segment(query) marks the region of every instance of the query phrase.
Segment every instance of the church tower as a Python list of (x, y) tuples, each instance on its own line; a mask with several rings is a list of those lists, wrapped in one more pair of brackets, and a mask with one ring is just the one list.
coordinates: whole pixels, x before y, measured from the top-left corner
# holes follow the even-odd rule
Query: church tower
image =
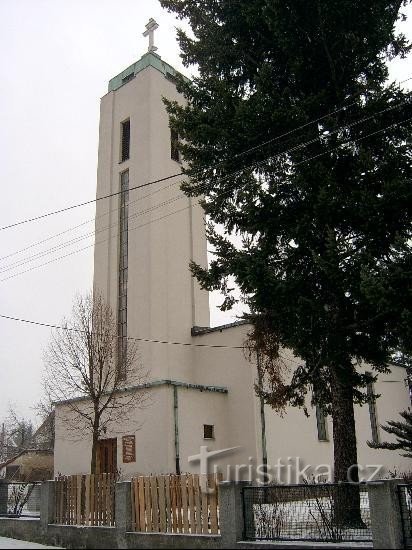
[[(207, 262), (203, 212), (196, 201), (184, 195), (180, 189), (182, 164), (175, 143), (177, 138), (170, 129), (168, 116), (163, 101), (163, 97), (180, 102), (185, 101), (175, 88), (176, 71), (155, 53), (153, 34), (158, 24), (150, 19), (144, 35), (149, 37), (149, 51), (135, 63), (109, 81), (108, 92), (101, 100), (97, 185), (97, 198), (115, 194), (108, 199), (97, 201), (94, 270), (94, 288), (100, 292), (116, 314), (120, 336), (169, 341), (188, 341), (192, 326), (209, 326), (208, 292), (201, 291), (188, 268), (191, 259), (204, 266)], [(190, 378), (190, 369), (187, 354), (170, 346), (147, 346), (143, 341), (140, 347), (141, 359), (150, 369), (152, 378)]]

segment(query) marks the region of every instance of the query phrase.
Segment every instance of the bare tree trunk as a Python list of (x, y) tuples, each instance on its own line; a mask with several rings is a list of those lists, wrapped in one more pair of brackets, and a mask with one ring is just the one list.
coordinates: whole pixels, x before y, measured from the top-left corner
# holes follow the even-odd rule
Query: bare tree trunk
[(95, 425), (93, 429), (92, 439), (92, 443), (91, 462), (91, 474), (95, 474), (97, 469), (97, 459), (98, 437), (98, 425), (96, 429)]
[[(353, 397), (353, 390), (350, 380), (346, 377), (344, 367), (331, 367), (332, 412), (333, 424), (334, 456), (334, 483), (343, 483), (350, 482), (355, 483), (359, 482), (358, 470), (357, 447)], [(365, 527), (361, 518), (359, 486), (347, 484), (336, 491), (335, 502), (335, 521), (342, 526)]]

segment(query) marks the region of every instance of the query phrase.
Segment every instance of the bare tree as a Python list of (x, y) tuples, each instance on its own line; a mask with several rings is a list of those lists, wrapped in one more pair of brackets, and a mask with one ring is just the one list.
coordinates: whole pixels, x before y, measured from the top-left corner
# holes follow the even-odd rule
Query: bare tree
[(148, 399), (144, 386), (148, 378), (148, 374), (142, 367), (139, 361), (137, 344), (134, 340), (118, 337), (117, 326), (111, 307), (103, 301), (101, 294), (89, 294), (77, 297), (74, 303), (70, 325), (65, 319), (61, 328), (54, 330), (47, 350), (44, 357), (46, 368), (44, 387), (48, 399), (54, 402), (64, 402), (63, 413), (59, 415), (66, 428), (80, 438), (92, 436), (91, 472), (96, 473), (98, 441), (108, 428), (114, 429), (129, 420), (132, 411), (147, 405)]
[(1, 424), (0, 437), (0, 461), (6, 460), (16, 455), (22, 451), (30, 447), (33, 443), (34, 427), (31, 420), (20, 416), (13, 405), (9, 405), (9, 408), (7, 416)]
[(55, 409), (54, 404), (47, 395), (46, 395), (36, 403), (32, 408), (35, 412), (40, 422), (33, 436), (34, 447), (40, 449), (54, 449), (55, 437)]

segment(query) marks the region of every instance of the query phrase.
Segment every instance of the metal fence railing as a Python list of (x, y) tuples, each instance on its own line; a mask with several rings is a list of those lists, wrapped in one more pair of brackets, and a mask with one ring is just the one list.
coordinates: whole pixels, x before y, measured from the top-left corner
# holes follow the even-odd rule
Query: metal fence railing
[(16, 518), (21, 517), (40, 517), (40, 493), (41, 483), (37, 482), (18, 481), (2, 482), (2, 491), (7, 491), (6, 502), (6, 506), (0, 515), (0, 516)]
[(244, 519), (245, 523), (244, 533), (246, 540), (297, 540), (335, 542), (351, 542), (372, 541), (372, 535), (370, 525), (370, 514), (368, 492), (366, 486), (361, 484), (305, 484), (301, 485), (282, 485), (252, 486), (243, 488)]
[(408, 549), (412, 548), (412, 483), (404, 484), (398, 485), (398, 493), (399, 497), (400, 509), (403, 531), (404, 547)]

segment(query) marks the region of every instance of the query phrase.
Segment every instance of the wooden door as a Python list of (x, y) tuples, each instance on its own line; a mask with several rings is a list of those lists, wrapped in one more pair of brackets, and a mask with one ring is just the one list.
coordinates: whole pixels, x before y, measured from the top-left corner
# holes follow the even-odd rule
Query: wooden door
[(108, 473), (115, 474), (117, 471), (117, 438), (111, 439), (106, 439), (98, 441), (97, 456), (97, 473)]

